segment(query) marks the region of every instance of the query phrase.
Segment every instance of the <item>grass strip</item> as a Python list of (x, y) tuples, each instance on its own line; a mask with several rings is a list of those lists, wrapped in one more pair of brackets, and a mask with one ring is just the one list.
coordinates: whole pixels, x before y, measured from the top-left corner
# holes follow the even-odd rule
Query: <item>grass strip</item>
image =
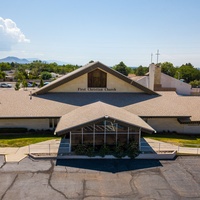
[(200, 147), (200, 136), (198, 135), (190, 135), (170, 133), (158, 133), (154, 134), (146, 134), (142, 136), (148, 138), (149, 138), (160, 141), (173, 144), (176, 145), (186, 147)]
[(57, 137), (52, 135), (46, 134), (48, 135), (42, 134), (43, 135), (31, 134), (26, 135), (22, 134), (24, 135), (0, 135), (0, 147), (21, 147), (37, 143), (53, 139), (60, 139)]

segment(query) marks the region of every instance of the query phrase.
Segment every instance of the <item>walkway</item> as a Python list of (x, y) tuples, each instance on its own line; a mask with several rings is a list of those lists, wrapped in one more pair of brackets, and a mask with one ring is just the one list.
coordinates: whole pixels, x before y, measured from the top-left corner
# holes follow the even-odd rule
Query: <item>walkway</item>
[(29, 146), (14, 148), (15, 147), (10, 147), (0, 148), (0, 155), (5, 155), (5, 161), (8, 162), (18, 162), (25, 158), (29, 153), (35, 153), (52, 154), (57, 154), (59, 145), (60, 144), (60, 140), (52, 139), (54, 140), (50, 140), (42, 142), (35, 144), (29, 145)]
[[(33, 153), (37, 154), (37, 153), (45, 155), (49, 155), (52, 154), (56, 155), (58, 152), (59, 147), (60, 143), (60, 140), (52, 139), (54, 140), (50, 140), (43, 142), (39, 143), (28, 146), (18, 148), (14, 148), (10, 147), (0, 148), (0, 155), (5, 155), (5, 158), (6, 162), (18, 162), (25, 158), (29, 153)], [(142, 138), (141, 141), (141, 151), (144, 152), (156, 152), (169, 151), (176, 150), (178, 153), (185, 154), (200, 155), (200, 148), (195, 148), (181, 147), (167, 143), (162, 142), (147, 138)]]
[(142, 144), (142, 151), (148, 151), (148, 149), (155, 151), (156, 152), (167, 151), (171, 150), (170, 151), (174, 150), (178, 152), (180, 154), (185, 154), (200, 155), (200, 148), (194, 147), (195, 148), (187, 147), (183, 147), (175, 145), (172, 144), (159, 141), (148, 138), (142, 138), (141, 142)]

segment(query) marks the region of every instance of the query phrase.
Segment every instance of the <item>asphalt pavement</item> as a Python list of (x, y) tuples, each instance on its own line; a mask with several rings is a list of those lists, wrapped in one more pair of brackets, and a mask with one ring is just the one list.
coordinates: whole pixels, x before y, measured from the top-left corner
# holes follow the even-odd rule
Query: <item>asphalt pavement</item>
[(150, 166), (149, 160), (137, 160), (133, 162), (129, 160), (124, 163), (125, 160), (117, 163), (113, 162), (109, 162), (109, 168), (112, 169), (116, 168), (116, 171), (121, 168), (120, 172), (105, 172), (106, 165), (104, 160), (99, 160), (97, 164), (99, 169), (93, 168), (92, 165), (88, 168), (89, 163), (83, 167), (84, 159), (80, 165), (77, 163), (75, 167), (66, 162), (61, 165), (53, 160), (33, 160), (27, 157), (19, 162), (12, 162), (4, 163), (2, 157), (4, 156), (0, 156), (0, 199), (5, 200), (32, 200), (57, 199), (62, 200), (66, 199), (87, 200), (98, 200), (102, 199), (107, 200), (119, 200), (123, 199), (130, 200), (141, 200), (196, 200), (200, 199), (200, 157), (196, 156), (190, 156), (178, 157), (174, 160), (169, 160), (153, 161)]

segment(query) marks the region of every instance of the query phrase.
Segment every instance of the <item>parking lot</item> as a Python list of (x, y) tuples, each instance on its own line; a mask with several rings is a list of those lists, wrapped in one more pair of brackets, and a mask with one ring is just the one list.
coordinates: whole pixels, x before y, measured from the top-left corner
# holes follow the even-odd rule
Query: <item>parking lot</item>
[(0, 156), (0, 199), (6, 200), (41, 199), (86, 199), (84, 200), (115, 199), (160, 199), (165, 200), (176, 199), (200, 199), (200, 157), (195, 156), (179, 157), (177, 159), (168, 161), (164, 160), (160, 161), (156, 160), (85, 160), (58, 160), (57, 165), (55, 160), (31, 160), (30, 158), (26, 158), (18, 163), (4, 163), (3, 156)]

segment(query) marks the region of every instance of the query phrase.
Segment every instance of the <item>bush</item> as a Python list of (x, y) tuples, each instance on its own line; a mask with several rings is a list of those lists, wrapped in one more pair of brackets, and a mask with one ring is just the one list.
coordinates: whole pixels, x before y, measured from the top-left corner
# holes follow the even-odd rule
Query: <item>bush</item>
[(131, 158), (134, 158), (139, 154), (138, 145), (136, 142), (132, 141), (128, 144), (119, 144), (113, 148), (111, 146), (105, 145), (105, 144), (100, 147), (100, 149), (96, 149), (96, 151), (94, 151), (93, 145), (89, 144), (80, 144), (75, 147), (74, 151), (76, 155), (86, 155), (90, 157), (97, 155), (100, 155), (101, 157), (105, 157), (105, 155), (112, 155), (118, 158), (121, 158), (127, 156)]
[(118, 158), (122, 158), (122, 157), (126, 156), (126, 145), (124, 145), (118, 144), (115, 149), (114, 156)]
[(87, 145), (86, 151), (85, 154), (86, 155), (90, 157), (96, 156), (95, 155), (94, 150), (92, 145)]
[(0, 133), (26, 133), (28, 131), (27, 128), (0, 128)]
[(107, 156), (110, 152), (110, 150), (108, 146), (106, 145), (102, 145), (99, 151), (99, 155), (102, 157), (105, 157), (106, 154)]
[(78, 144), (75, 148), (75, 154), (80, 155), (85, 155), (85, 154), (87, 147), (85, 144)]
[(45, 71), (41, 73), (41, 79), (46, 80), (48, 80), (52, 77), (51, 73)]
[(127, 156), (129, 156), (131, 158), (135, 158), (139, 153), (139, 149), (138, 145), (135, 141), (131, 141), (127, 146)]

